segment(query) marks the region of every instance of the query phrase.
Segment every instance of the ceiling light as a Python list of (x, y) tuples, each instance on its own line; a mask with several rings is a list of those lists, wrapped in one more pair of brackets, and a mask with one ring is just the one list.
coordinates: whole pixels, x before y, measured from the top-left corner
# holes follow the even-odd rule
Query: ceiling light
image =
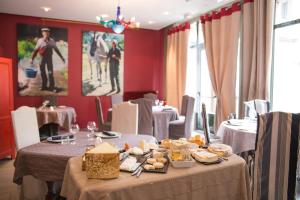
[(52, 9), (49, 7), (41, 7), (41, 9), (42, 9), (46, 12), (50, 11)]
[(161, 14), (165, 15), (169, 15), (169, 13), (170, 12), (166, 11)]
[(152, 24), (156, 22), (149, 20), (151, 21), (148, 21), (149, 24)]

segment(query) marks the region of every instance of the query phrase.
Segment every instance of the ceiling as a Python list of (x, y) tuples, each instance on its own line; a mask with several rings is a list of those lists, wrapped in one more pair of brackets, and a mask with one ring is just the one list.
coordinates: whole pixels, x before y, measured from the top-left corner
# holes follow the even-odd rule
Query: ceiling
[[(105, 19), (111, 19), (115, 18), (118, 1), (120, 1), (121, 12), (127, 21), (132, 17), (135, 17), (137, 21), (141, 23), (141, 28), (158, 30), (174, 23), (184, 21), (184, 15), (191, 15), (191, 17), (195, 17), (201, 14), (233, 1), (234, 0), (151, 0), (73, 0), (0, 0), (0, 13), (6, 13), (30, 16), (50, 18), (88, 22), (96, 23), (96, 16), (100, 16), (106, 13), (109, 17)], [(41, 7), (48, 7), (52, 9), (46, 13)]]

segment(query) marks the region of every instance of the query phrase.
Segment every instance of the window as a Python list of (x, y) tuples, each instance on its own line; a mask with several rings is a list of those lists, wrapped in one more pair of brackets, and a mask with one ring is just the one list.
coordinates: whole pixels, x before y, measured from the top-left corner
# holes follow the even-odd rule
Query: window
[(300, 7), (300, 0), (279, 0), (276, 5), (276, 14), (274, 30), (274, 44), (273, 61), (271, 83), (271, 99), (272, 103), (273, 111), (300, 112), (300, 94), (298, 89), (300, 84), (300, 58), (299, 54), (300, 50), (300, 16), (299, 12), (296, 12), (296, 8)]
[(196, 129), (201, 129), (201, 104), (205, 103), (210, 122), (210, 126), (214, 125), (213, 124), (213, 116), (215, 112), (215, 104), (216, 104), (209, 74), (206, 55), (204, 45), (204, 40), (201, 25), (198, 21), (191, 24), (188, 47), (188, 56), (187, 77), (185, 94), (192, 96), (196, 99), (195, 104), (195, 111), (196, 115), (195, 119), (196, 125)]

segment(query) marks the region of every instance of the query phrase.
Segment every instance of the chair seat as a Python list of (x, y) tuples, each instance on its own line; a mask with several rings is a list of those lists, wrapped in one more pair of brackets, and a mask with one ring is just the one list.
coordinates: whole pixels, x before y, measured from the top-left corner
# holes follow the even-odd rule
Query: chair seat
[(170, 127), (171, 126), (182, 125), (185, 123), (185, 118), (178, 118), (180, 119), (169, 122)]

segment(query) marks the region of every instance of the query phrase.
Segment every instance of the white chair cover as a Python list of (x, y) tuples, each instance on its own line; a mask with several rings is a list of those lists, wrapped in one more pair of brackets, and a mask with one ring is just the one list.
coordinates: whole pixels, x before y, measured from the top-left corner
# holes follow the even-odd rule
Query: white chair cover
[[(16, 110), (11, 112), (14, 131), (15, 141), (17, 150), (40, 142), (38, 126), (36, 112), (37, 109), (25, 106), (22, 106)], [(43, 181), (36, 179), (32, 176), (24, 176), (22, 184), (20, 189), (20, 199), (37, 200), (44, 200), (48, 190), (47, 188), (47, 184)]]
[(124, 102), (124, 103), (113, 105), (112, 112), (112, 131), (117, 132), (119, 132), (125, 134), (137, 134), (138, 132), (138, 106), (137, 104), (133, 104), (129, 102)]

